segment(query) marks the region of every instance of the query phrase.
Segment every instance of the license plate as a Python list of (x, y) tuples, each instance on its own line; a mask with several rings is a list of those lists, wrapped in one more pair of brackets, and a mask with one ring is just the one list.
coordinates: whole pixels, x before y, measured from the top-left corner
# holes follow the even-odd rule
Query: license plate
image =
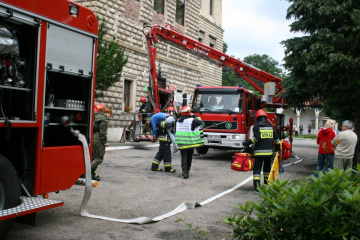
[(220, 139), (220, 136), (214, 135), (208, 135), (207, 138), (210, 139)]

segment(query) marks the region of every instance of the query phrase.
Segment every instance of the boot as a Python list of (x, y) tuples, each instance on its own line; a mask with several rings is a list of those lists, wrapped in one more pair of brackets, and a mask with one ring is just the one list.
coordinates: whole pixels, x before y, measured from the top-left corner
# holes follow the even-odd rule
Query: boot
[(189, 177), (189, 172), (186, 168), (185, 172), (184, 170), (182, 174), (184, 179), (190, 178)]
[(169, 172), (174, 173), (176, 172), (176, 170), (172, 168), (171, 163), (170, 164), (168, 163), (164, 163), (165, 170), (164, 168), (165, 172)]
[(92, 181), (93, 180), (100, 181), (100, 177), (99, 176), (96, 172), (96, 170), (91, 170)]
[(264, 184), (267, 185), (268, 185), (268, 178), (264, 178)]
[(159, 165), (161, 161), (157, 160), (158, 159), (154, 159), (151, 166), (151, 171), (162, 171), (161, 167), (160, 169), (159, 166)]
[(253, 180), (254, 190), (255, 192), (259, 192), (260, 191), (257, 189), (261, 187), (260, 180)]
[(151, 171), (162, 171), (162, 169), (158, 167), (153, 167), (152, 166)]

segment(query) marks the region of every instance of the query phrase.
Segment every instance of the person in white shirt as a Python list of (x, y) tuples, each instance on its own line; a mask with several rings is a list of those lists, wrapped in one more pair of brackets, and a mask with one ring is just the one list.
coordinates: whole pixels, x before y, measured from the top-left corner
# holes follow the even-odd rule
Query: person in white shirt
[(357, 141), (357, 135), (353, 132), (352, 128), (353, 126), (352, 121), (348, 120), (346, 120), (342, 122), (342, 131), (330, 142), (336, 147), (334, 161), (333, 165), (334, 169), (337, 168), (341, 170), (345, 170), (349, 168), (352, 168), (352, 160), (354, 156), (354, 153)]

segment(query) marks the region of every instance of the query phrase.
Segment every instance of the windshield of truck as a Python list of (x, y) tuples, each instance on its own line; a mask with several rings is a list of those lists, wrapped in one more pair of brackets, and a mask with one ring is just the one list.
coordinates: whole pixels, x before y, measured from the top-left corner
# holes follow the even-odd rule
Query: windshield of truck
[(195, 112), (205, 112), (228, 113), (243, 113), (243, 94), (239, 92), (217, 92), (211, 91), (207, 92), (199, 91), (195, 93), (194, 98), (192, 109)]

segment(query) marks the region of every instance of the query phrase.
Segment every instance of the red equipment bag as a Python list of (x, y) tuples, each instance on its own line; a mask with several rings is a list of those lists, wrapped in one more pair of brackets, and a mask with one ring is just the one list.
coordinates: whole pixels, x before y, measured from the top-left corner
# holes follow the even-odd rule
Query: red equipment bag
[(284, 160), (285, 160), (291, 157), (291, 145), (288, 141), (284, 140), (282, 140), (281, 146), (282, 154), (281, 159)]
[(253, 169), (254, 164), (254, 160), (253, 155), (252, 155), (249, 153), (235, 153), (235, 154), (233, 157), (234, 160), (232, 161), (231, 168), (232, 169), (236, 171), (242, 171), (246, 172)]

